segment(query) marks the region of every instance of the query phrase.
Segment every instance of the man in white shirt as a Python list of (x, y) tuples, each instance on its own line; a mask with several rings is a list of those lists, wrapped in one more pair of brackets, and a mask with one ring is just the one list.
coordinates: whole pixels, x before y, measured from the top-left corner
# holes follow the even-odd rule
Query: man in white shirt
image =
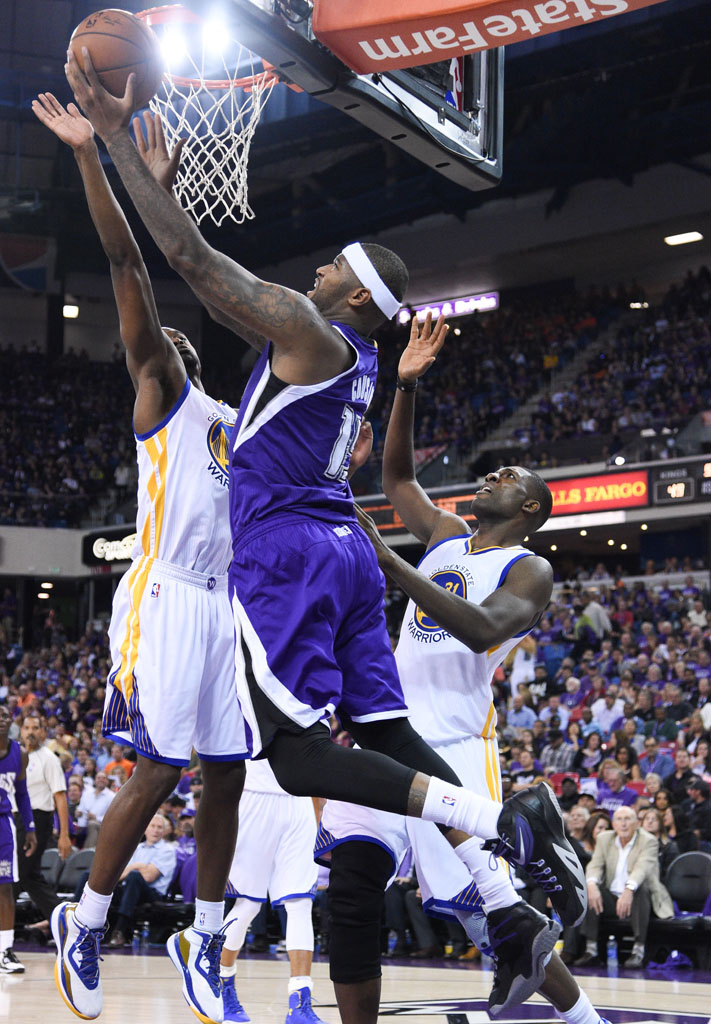
[(82, 795), (77, 812), (77, 824), (79, 828), (87, 830), (84, 844), (85, 849), (95, 847), (100, 824), (109, 806), (115, 795), (108, 787), (108, 777), (105, 772), (97, 772), (93, 788), (85, 788)]
[(600, 727), (605, 737), (608, 738), (613, 725), (623, 714), (624, 710), (624, 702), (617, 695), (616, 689), (611, 686), (604, 697), (595, 701), (592, 707), (593, 719)]
[(59, 759), (45, 744), (46, 738), (45, 721), (43, 717), (33, 712), (28, 712), (21, 721), (20, 742), (28, 754), (26, 780), (36, 828), (37, 846), (33, 856), (19, 858), (19, 882), (16, 887), (17, 891), (26, 891), (45, 918), (49, 918), (53, 909), (60, 901), (54, 890), (43, 878), (41, 872), (41, 858), (52, 836), (55, 810), (59, 820), (59, 832), (57, 846), (60, 857), (65, 860), (73, 850), (69, 834), (69, 822), (65, 780)]
[(592, 592), (584, 591), (582, 596), (585, 603), (583, 614), (590, 620), (591, 627), (600, 641), (603, 637), (611, 632), (612, 626), (611, 621), (607, 612), (600, 603), (595, 600)]
[(659, 881), (658, 850), (658, 839), (639, 828), (637, 815), (631, 807), (621, 806), (614, 812), (612, 820), (613, 829), (598, 836), (593, 856), (586, 870), (588, 894), (588, 910), (582, 929), (586, 939), (586, 950), (575, 966), (595, 966), (600, 964), (598, 953), (598, 935), (601, 916), (616, 917), (621, 920), (629, 918), (634, 938), (633, 951), (624, 966), (632, 969), (641, 967), (644, 960), (646, 939), (651, 909), (660, 917), (673, 917), (673, 907), (668, 893)]

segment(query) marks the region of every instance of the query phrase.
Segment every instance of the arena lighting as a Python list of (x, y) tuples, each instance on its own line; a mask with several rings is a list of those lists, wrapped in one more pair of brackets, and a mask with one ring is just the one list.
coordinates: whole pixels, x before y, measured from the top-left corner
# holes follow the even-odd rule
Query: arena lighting
[(460, 336), (461, 334), (461, 329), (459, 328), (455, 328), (453, 333), (455, 334), (453, 335)]
[(38, 599), (44, 600), (48, 600), (50, 597), (49, 593), (44, 592), (40, 592), (36, 595)]
[(643, 522), (640, 526), (640, 528), (642, 531), (646, 531), (648, 528), (648, 524), (644, 523)]
[(411, 307), (403, 307), (398, 314), (398, 323), (403, 324), (409, 323), (414, 313), (420, 321), (424, 321), (427, 314), (431, 313), (434, 321), (441, 315), (449, 319), (455, 317), (469, 315), (475, 312), (484, 312), (499, 309), (499, 292), (491, 292), (434, 301), (428, 304)]
[(615, 543), (614, 539), (610, 538), (607, 542), (608, 546), (614, 546)]
[(621, 550), (626, 551), (628, 547), (629, 546), (625, 543), (621, 543), (620, 548)]
[(667, 245), (672, 246), (681, 245), (703, 240), (703, 235), (697, 231), (691, 231), (663, 237), (664, 241)]
[(614, 464), (618, 466), (621, 466), (625, 464), (626, 460), (624, 456), (620, 455), (619, 455), (614, 458)]
[(54, 585), (53, 583), (49, 582), (42, 582), (40, 587), (44, 590), (49, 590), (53, 589)]
[(63, 317), (66, 319), (76, 319), (79, 315), (79, 306), (75, 304), (68, 303), (63, 305)]
[(206, 50), (217, 53), (221, 53), (230, 40), (229, 28), (221, 12), (217, 11), (211, 13), (207, 21), (204, 23), (202, 33), (203, 44)]
[(180, 26), (170, 24), (166, 26), (160, 39), (160, 48), (167, 67), (178, 65), (185, 60), (188, 54), (188, 50), (187, 43)]
[(557, 546), (556, 544), (552, 544), (549, 549), (553, 552), (557, 551)]
[(645, 301), (641, 302), (637, 301), (638, 302), (629, 302), (629, 309), (645, 309), (649, 308), (649, 303)]
[(583, 529), (582, 528), (579, 532), (579, 534), (582, 538), (583, 537), (587, 536), (587, 530)]
[(529, 537), (527, 536), (523, 538), (525, 543), (529, 541)]

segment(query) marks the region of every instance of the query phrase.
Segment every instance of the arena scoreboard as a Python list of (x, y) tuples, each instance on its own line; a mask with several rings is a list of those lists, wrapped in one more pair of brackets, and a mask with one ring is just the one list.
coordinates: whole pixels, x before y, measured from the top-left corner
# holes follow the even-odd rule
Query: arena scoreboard
[[(631, 511), (662, 506), (690, 504), (711, 501), (711, 456), (701, 456), (683, 460), (667, 460), (614, 468), (602, 472), (546, 478), (554, 498), (551, 519), (560, 521), (560, 527), (565, 529), (565, 517), (598, 513)], [(429, 496), (438, 507), (456, 514), (470, 522), (474, 521), (470, 503), (479, 484), (469, 484), (436, 489)], [(366, 498), (360, 501), (365, 510), (372, 516), (381, 532), (388, 537), (407, 533), (405, 525), (390, 503), (383, 496)]]

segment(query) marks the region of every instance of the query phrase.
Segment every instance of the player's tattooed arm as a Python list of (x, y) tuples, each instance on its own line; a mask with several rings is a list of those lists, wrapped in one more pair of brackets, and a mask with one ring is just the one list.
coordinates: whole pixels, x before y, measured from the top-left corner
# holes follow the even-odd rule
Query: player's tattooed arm
[[(346, 367), (351, 356), (349, 346), (305, 296), (281, 286), (262, 281), (242, 266), (210, 246), (189, 216), (154, 179), (131, 141), (128, 130), (133, 108), (134, 75), (129, 76), (125, 96), (115, 98), (103, 88), (85, 49), (81, 68), (70, 50), (67, 56), (65, 72), (76, 99), (104, 142), (123, 182), (144, 224), (170, 264), (202, 298), (224, 314), (237, 320), (251, 330), (269, 338), (278, 350), (297, 351), (308, 379), (320, 359), (325, 379)], [(311, 379), (294, 380), (284, 377), (291, 383), (312, 383)]]
[(481, 653), (532, 627), (549, 602), (553, 583), (552, 569), (546, 560), (537, 556), (531, 556), (521, 559), (512, 566), (503, 585), (478, 606), (441, 587), (404, 560), (384, 543), (373, 520), (356, 505), (356, 512), (360, 523), (374, 545), (380, 567), (428, 616), (476, 653)]

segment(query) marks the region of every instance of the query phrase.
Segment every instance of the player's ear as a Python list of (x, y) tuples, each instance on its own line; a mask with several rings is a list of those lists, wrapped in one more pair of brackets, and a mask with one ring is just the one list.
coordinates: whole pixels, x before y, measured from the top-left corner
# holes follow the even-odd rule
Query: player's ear
[(351, 307), (357, 308), (361, 308), (367, 305), (371, 300), (371, 294), (370, 290), (360, 285), (349, 296), (348, 302)]
[(525, 513), (530, 514), (536, 514), (540, 510), (541, 506), (540, 502), (536, 499), (528, 499), (522, 504), (522, 509)]

